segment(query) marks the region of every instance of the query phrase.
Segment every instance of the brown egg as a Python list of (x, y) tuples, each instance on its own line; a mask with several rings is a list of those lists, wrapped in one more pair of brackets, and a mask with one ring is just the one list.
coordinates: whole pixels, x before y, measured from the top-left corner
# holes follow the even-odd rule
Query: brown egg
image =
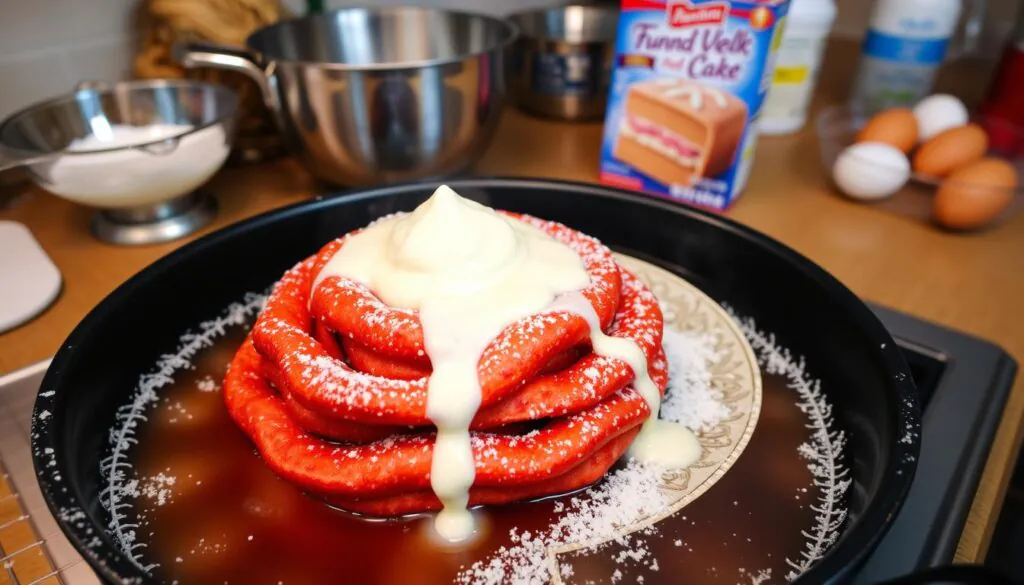
[(1004, 160), (993, 158), (985, 158), (952, 173), (939, 187), (933, 203), (933, 217), (936, 222), (949, 229), (972, 229), (980, 227), (994, 220), (1011, 202), (1014, 196), (1018, 178), (1014, 167)]
[(891, 145), (905, 153), (909, 152), (917, 143), (919, 134), (917, 121), (912, 111), (905, 108), (893, 108), (881, 112), (872, 117), (856, 136), (856, 142), (879, 142)]
[(954, 171), (981, 159), (988, 149), (988, 136), (982, 128), (974, 123), (944, 131), (921, 145), (913, 157), (913, 170), (919, 174), (936, 177), (945, 177)]

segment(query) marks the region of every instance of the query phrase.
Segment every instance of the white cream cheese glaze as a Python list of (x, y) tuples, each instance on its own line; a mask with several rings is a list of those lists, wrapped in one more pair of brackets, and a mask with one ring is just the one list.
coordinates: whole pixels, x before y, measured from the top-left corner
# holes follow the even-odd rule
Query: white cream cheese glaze
[[(634, 370), (636, 387), (656, 415), (661, 401), (657, 386), (651, 381), (643, 352), (630, 340), (607, 336), (601, 331), (596, 313), (581, 291), (591, 282), (580, 257), (570, 248), (536, 228), (463, 198), (443, 184), (413, 213), (386, 218), (350, 237), (316, 277), (314, 288), (327, 277), (342, 276), (363, 284), (391, 306), (418, 310), (432, 372), (428, 381), (427, 416), (438, 427), (431, 468), (431, 487), (443, 506), (433, 525), (440, 536), (453, 542), (470, 538), (475, 526), (467, 507), (475, 470), (469, 428), (482, 400), (477, 366), (485, 349), (502, 330), (518, 320), (540, 312), (567, 311), (582, 316), (589, 324), (595, 354), (625, 361)], [(635, 456), (665, 466), (686, 466), (694, 460), (692, 434), (683, 427), (652, 419), (645, 424), (631, 453)]]

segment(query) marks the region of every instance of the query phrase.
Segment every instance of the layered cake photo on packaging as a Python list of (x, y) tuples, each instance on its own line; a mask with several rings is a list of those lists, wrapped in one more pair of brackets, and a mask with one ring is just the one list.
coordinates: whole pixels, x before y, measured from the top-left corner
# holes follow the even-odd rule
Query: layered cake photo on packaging
[(604, 128), (600, 172), (601, 183), (716, 210), (726, 210), (743, 192), (751, 170), (759, 116), (772, 79), (774, 62), (789, 5), (788, 0), (722, 2), (705, 0), (659, 2), (624, 0), (618, 27), (615, 57)]
[(662, 183), (690, 185), (696, 178), (717, 176), (730, 167), (736, 155), (746, 124), (748, 111), (745, 103), (726, 91), (681, 79), (659, 79), (632, 85), (628, 91), (622, 124), (614, 150), (614, 157)]

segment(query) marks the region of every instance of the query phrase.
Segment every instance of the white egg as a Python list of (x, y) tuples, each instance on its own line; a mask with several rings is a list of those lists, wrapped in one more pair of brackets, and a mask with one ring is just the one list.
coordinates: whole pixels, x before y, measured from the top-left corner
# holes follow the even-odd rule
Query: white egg
[(945, 94), (936, 94), (923, 99), (914, 107), (913, 112), (917, 121), (919, 130), (919, 141), (924, 142), (946, 130), (967, 124), (969, 120), (969, 115), (966, 107), (961, 100), (951, 95)]
[(849, 146), (839, 154), (833, 166), (833, 179), (840, 190), (850, 197), (860, 200), (878, 200), (891, 196), (905, 185), (909, 179), (911, 172), (910, 163), (902, 151), (888, 144), (877, 142), (864, 142)]

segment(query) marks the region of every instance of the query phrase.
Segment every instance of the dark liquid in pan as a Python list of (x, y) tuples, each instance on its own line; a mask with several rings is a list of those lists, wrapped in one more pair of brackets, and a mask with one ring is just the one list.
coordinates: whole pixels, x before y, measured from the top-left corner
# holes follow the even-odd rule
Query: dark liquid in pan
[[(469, 548), (447, 549), (430, 538), (428, 517), (401, 521), (369, 521), (332, 509), (276, 477), (263, 463), (243, 433), (237, 429), (223, 405), (221, 392), (201, 390), (196, 382), (211, 376), (219, 386), (227, 364), (244, 336), (238, 328), (196, 358), (195, 370), (179, 373), (176, 382), (160, 391), (163, 398), (142, 427), (132, 457), (141, 478), (173, 477), (173, 485), (163, 484), (168, 501), (156, 506), (160, 485), (137, 499), (144, 562), (160, 564), (153, 571), (162, 578), (184, 584), (289, 585), (339, 583), (367, 585), (411, 585), (452, 583), (461, 569), (489, 556), (499, 547), (509, 545), (509, 529), (544, 530), (554, 517), (554, 500), (483, 509), (477, 513), (486, 526), (485, 536)], [(731, 470), (706, 493), (673, 516), (658, 523), (656, 533), (639, 537), (657, 560), (657, 571), (651, 571), (650, 562), (614, 561), (622, 547), (613, 545), (561, 559), (573, 568), (567, 583), (611, 583), (616, 570), (622, 583), (635, 583), (641, 574), (645, 585), (696, 583), (751, 583), (756, 572), (771, 569), (771, 582), (783, 583), (790, 569), (785, 559), (799, 560), (806, 539), (800, 532), (813, 526), (817, 493), (806, 461), (797, 454), (797, 447), (810, 439), (805, 417), (796, 406), (797, 398), (780, 377), (765, 375), (762, 413), (751, 442)]]

